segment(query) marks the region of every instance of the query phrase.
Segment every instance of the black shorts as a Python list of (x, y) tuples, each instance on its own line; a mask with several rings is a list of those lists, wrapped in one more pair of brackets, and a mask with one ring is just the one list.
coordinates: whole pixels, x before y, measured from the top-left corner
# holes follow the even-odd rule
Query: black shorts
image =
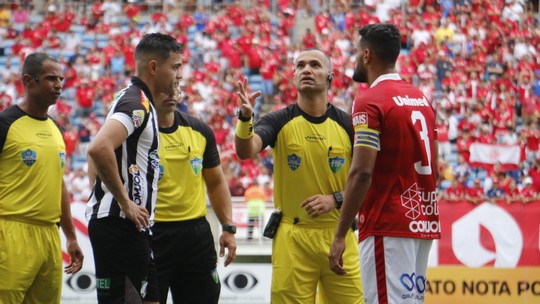
[(159, 301), (155, 264), (152, 256), (149, 232), (139, 232), (130, 220), (117, 217), (107, 217), (100, 219), (91, 219), (88, 226), (90, 239), (93, 250), (96, 273), (96, 286), (99, 303), (115, 303), (142, 303), (142, 301)]
[(199, 219), (177, 222), (156, 222), (153, 227), (153, 234), (152, 247), (155, 257), (161, 303), (167, 303), (167, 294), (170, 289), (174, 303), (186, 303), (209, 304), (218, 303), (221, 287), (216, 268), (217, 264), (217, 256), (210, 226), (205, 217)]

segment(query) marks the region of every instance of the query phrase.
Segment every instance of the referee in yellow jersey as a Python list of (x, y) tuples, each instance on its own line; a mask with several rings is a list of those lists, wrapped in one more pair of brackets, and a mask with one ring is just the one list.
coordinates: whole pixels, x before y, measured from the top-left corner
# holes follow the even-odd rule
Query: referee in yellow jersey
[(239, 82), (239, 95), (241, 102), (236, 129), (236, 152), (241, 159), (251, 158), (267, 146), (273, 147), (274, 163), (274, 207), (281, 209), (283, 217), (272, 244), (272, 280), (271, 303), (298, 304), (315, 303), (317, 285), (321, 292), (321, 302), (347, 304), (363, 302), (358, 253), (356, 249), (357, 240), (351, 228), (346, 235), (347, 249), (343, 256), (343, 264), (347, 271), (346, 276), (340, 276), (329, 270), (328, 255), (338, 223), (340, 208), (343, 201), (342, 195), (351, 163), (352, 153), (352, 131), (350, 115), (329, 103), (327, 94), (333, 77), (330, 58), (318, 48), (301, 51), (295, 60), (293, 82), (299, 93), (296, 103), (275, 112), (267, 114), (257, 121), (253, 129), (253, 103), (261, 93), (248, 94), (247, 81)]
[(22, 80), (25, 90), (24, 100), (18, 105), (13, 105), (0, 113), (0, 303), (19, 304), (17, 303), (48, 304), (60, 303), (62, 280), (62, 255), (58, 225), (60, 225), (66, 237), (70, 264), (64, 269), (67, 274), (74, 274), (82, 268), (83, 254), (78, 244), (71, 216), (69, 196), (63, 177), (66, 160), (65, 146), (60, 129), (47, 114), (49, 106), (54, 105), (59, 97), (62, 89), (64, 77), (60, 63), (45, 53), (35, 53), (26, 57), (22, 70)]
[(160, 135), (160, 179), (158, 183), (158, 192), (152, 246), (156, 262), (160, 299), (160, 303), (166, 303), (169, 289), (174, 303), (186, 303), (211, 304), (218, 303), (221, 286), (219, 277), (216, 269), (217, 259), (213, 236), (208, 222), (205, 217), (207, 213), (206, 200), (207, 191), (213, 208), (222, 226), (223, 232), (219, 239), (220, 256), (224, 256), (226, 247), (228, 252), (225, 262), (225, 266), (231, 263), (236, 255), (236, 246), (235, 237), (236, 227), (232, 225), (232, 211), (230, 193), (220, 164), (220, 160), (213, 132), (210, 127), (201, 121), (177, 110), (177, 105), (180, 95), (179, 90), (176, 95), (170, 96), (163, 94), (157, 96), (156, 105)]

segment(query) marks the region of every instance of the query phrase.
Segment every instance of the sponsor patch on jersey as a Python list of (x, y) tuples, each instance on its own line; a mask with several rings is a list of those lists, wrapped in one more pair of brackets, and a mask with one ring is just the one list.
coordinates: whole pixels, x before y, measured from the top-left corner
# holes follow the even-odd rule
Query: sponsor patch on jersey
[(158, 150), (155, 150), (149, 153), (149, 157), (151, 161), (152, 168), (154, 169), (158, 169), (159, 167), (160, 160), (158, 152)]
[(137, 128), (141, 126), (144, 120), (145, 114), (143, 110), (134, 110), (132, 113), (132, 120), (134, 124), (135, 128)]
[(29, 148), (21, 153), (22, 159), (23, 162), (29, 167), (33, 165), (36, 161), (37, 159), (37, 153)]
[(294, 153), (287, 156), (288, 164), (291, 170), (294, 171), (301, 165), (301, 157), (300, 157)]
[(150, 102), (149, 100), (141, 90), (142, 100), (141, 98), (141, 103), (144, 107), (145, 108), (147, 113), (150, 111)]
[(47, 139), (51, 137), (53, 135), (48, 131), (38, 131), (35, 135), (40, 138)]
[(334, 157), (328, 159), (330, 168), (331, 169), (333, 173), (338, 173), (342, 168), (344, 164), (345, 160), (344, 158), (340, 157)]
[(64, 152), (60, 152), (59, 155), (60, 162), (61, 168), (64, 168), (66, 164), (66, 154)]
[(158, 180), (161, 180), (164, 174), (164, 166), (160, 165), (159, 166), (159, 175)]
[(139, 170), (138, 166), (136, 165), (131, 165), (128, 170), (130, 174), (134, 174), (138, 172)]
[(361, 126), (362, 127), (367, 127), (368, 125), (368, 116), (367, 112), (357, 112), (359, 113), (355, 113), (352, 117), (352, 121), (353, 127)]
[(190, 160), (190, 164), (194, 173), (197, 175), (201, 172), (202, 166), (202, 159), (197, 157), (193, 158), (195, 159)]
[(317, 142), (322, 141), (326, 139), (323, 135), (317, 134), (314, 134), (305, 136), (306, 141), (314, 142)]

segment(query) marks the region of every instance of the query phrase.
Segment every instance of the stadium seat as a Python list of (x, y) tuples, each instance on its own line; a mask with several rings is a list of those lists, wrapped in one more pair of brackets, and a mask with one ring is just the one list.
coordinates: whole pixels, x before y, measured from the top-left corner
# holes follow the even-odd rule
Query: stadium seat
[(72, 26), (71, 24), (70, 30), (71, 32), (76, 33), (83, 34), (85, 32), (86, 28), (85, 26), (81, 25), (73, 24)]

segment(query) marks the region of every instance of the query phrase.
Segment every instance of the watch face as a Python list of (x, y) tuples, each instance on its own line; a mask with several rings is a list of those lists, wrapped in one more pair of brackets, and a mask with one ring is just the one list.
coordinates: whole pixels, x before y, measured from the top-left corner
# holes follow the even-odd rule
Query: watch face
[(236, 226), (232, 225), (223, 225), (222, 228), (223, 231), (227, 231), (233, 233), (233, 234), (236, 233)]

